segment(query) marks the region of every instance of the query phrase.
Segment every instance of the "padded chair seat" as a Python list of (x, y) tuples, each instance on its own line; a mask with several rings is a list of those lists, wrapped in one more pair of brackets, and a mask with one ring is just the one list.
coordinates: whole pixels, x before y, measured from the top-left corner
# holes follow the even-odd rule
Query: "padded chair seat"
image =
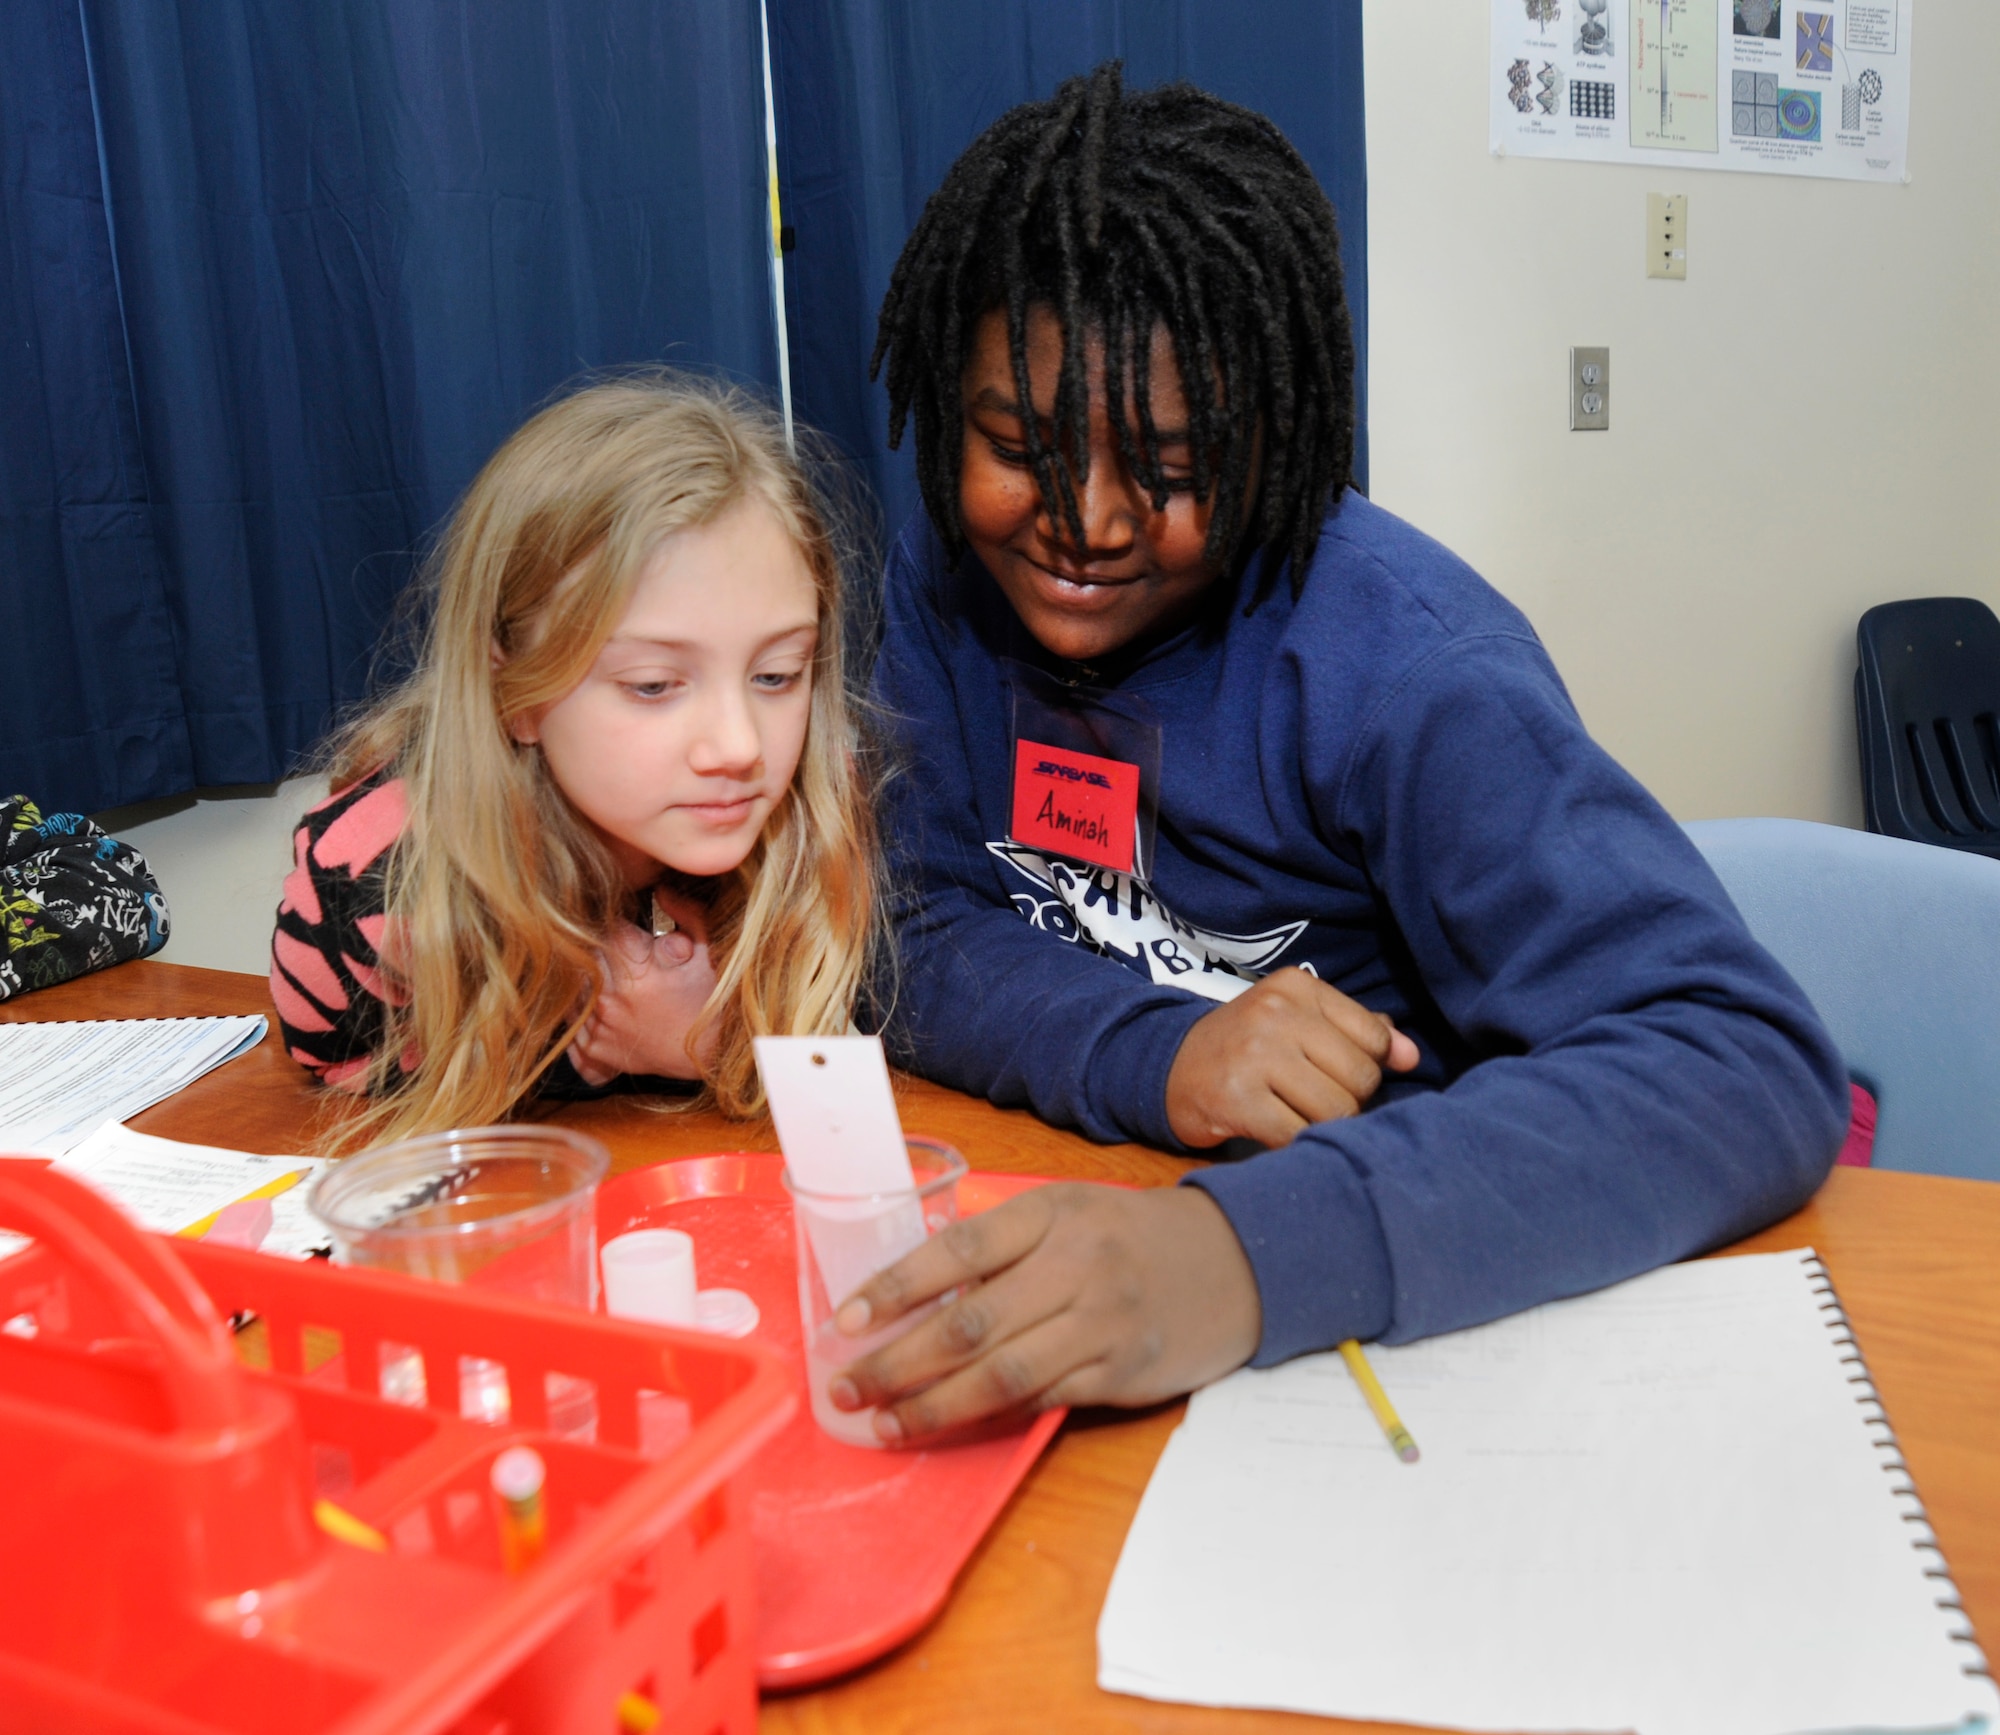
[(1792, 819), (1739, 819), (1692, 823), (1685, 828), (1741, 911), (1751, 931), (1805, 990), (1847, 1058), (1850, 1073), (1879, 1100), (1874, 1167), (2000, 1180), (2000, 862), (1976, 854)]

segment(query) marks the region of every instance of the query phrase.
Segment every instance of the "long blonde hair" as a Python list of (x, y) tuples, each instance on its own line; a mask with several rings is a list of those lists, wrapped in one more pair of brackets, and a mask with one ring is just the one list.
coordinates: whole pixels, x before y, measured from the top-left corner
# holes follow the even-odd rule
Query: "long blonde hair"
[(834, 1034), (848, 1029), (878, 928), (877, 855), (857, 721), (843, 660), (842, 555), (834, 509), (788, 448), (782, 428), (764, 406), (740, 391), (661, 369), (587, 387), (539, 412), (498, 450), (471, 485), (425, 573), (431, 616), (416, 673), (342, 732), (327, 760), (335, 789), (386, 768), (405, 780), (409, 822), (388, 860), (382, 966), (393, 994), (367, 1078), (372, 1103), (338, 1133), (343, 1146), (505, 1119), (574, 1036), (601, 990), (596, 956), (630, 896), (605, 847), (556, 786), (538, 749), (515, 743), (509, 724), (575, 689), (623, 615), (639, 571), (664, 537), (709, 523), (745, 498), (767, 506), (814, 576), (819, 627), (806, 743), (794, 780), (745, 862), (707, 887), (716, 987), (689, 1042), (714, 1032), (703, 1094), (726, 1113), (743, 1117), (763, 1108), (751, 1043), (760, 1033)]

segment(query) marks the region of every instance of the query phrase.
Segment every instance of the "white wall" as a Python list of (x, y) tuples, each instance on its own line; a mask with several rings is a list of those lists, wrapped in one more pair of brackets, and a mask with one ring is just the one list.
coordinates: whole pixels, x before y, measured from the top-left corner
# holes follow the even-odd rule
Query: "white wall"
[[(1882, 186), (1492, 158), (1487, 149), (1488, 0), (1365, 0), (1370, 197), (1372, 491), (1376, 499), (1457, 549), (1523, 608), (1545, 638), (1592, 731), (1682, 818), (1765, 813), (1859, 824), (1851, 701), (1854, 621), (1873, 602), (1911, 594), (1972, 594), (2000, 607), (2000, 144), (1987, 87), (2000, 57), (2000, 9), (1986, 0), (1916, 0), (1911, 185)], [(262, 972), (292, 825), (318, 789), (302, 779), (270, 791), (218, 791), (101, 817), (151, 858), (174, 913), (173, 961)], [(1690, 266), (1686, 282), (1646, 280), (1641, 259), (1647, 190), (1688, 193)], [(1567, 432), (1567, 350), (1598, 342), (1612, 347), (1612, 432)]]
[(326, 794), (324, 779), (300, 778), (276, 786), (202, 791), (197, 795), (129, 807), (94, 816), (113, 835), (142, 850), (166, 895), (171, 921), (169, 942), (160, 956), (171, 962), (265, 974), (281, 881), (292, 865), (291, 832), (302, 812)]
[[(2000, 141), (1989, 90), (2000, 52), (2000, 9), (1986, 0), (1915, 0), (1910, 185), (1889, 186), (1496, 158), (1488, 154), (1488, 0), (1367, 0), (1372, 496), (1453, 547), (1526, 611), (1546, 641), (1592, 731), (1681, 818), (1772, 814), (1860, 824), (1851, 694), (1855, 619), (1871, 603), (1911, 595), (1969, 594), (2000, 607), (2000, 337)], [(1687, 193), (1690, 261), (1685, 283), (1645, 278), (1642, 255), (1647, 190)], [(1612, 431), (1568, 432), (1566, 354), (1573, 343), (1611, 346)]]

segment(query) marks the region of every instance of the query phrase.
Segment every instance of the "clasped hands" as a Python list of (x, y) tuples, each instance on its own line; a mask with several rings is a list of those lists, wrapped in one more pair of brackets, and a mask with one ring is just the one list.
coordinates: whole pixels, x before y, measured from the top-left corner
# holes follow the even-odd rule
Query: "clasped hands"
[[(1187, 1187), (1135, 1190), (1071, 1183), (1039, 1187), (945, 1230), (866, 1283), (838, 1310), (837, 1325), (851, 1336), (878, 1330), (955, 1289), (958, 1294), (899, 1338), (841, 1370), (829, 1388), (837, 1408), (877, 1407), (876, 1430), (887, 1442), (913, 1441), (990, 1416), (1081, 1403), (1139, 1405), (1177, 1395), (1237, 1368), (1253, 1354), (1261, 1335), (1261, 1310), (1252, 1269), (1225, 1215), (1204, 1191)], [(1357, 1114), (1378, 1090), (1385, 1072), (1407, 1072), (1419, 1062), (1416, 1045), (1390, 1022), (1302, 970), (1284, 969), (1193, 1024), (1169, 1073), (1165, 1107), (1177, 1138), (1203, 1149), (1240, 1137), (1280, 1146), (1310, 1124)]]
[(675, 918), (675, 931), (655, 935), (623, 920), (615, 925), (600, 956), (602, 985), (596, 1002), (568, 1050), (572, 1067), (587, 1086), (599, 1086), (624, 1073), (697, 1080), (710, 1053), (708, 1042), (689, 1048), (689, 1031), (712, 994), (716, 980), (708, 946), (704, 911), (693, 901), (662, 888), (654, 891), (655, 904)]

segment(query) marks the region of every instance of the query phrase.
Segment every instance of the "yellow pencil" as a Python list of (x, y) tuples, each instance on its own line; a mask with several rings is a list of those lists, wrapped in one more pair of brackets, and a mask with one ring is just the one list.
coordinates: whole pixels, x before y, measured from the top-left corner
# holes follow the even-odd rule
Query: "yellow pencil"
[(1399, 1459), (1406, 1464), (1417, 1462), (1420, 1454), (1415, 1441), (1401, 1420), (1367, 1360), (1358, 1341), (1350, 1339), (1338, 1345), (1339, 1351), (1366, 1400), (1370, 1409)]
[(313, 1515), (320, 1528), (331, 1536), (357, 1547), (379, 1553), (389, 1551), (388, 1541), (381, 1532), (327, 1499), (319, 1498), (314, 1502)]
[[(308, 1178), (309, 1171), (302, 1168), (288, 1171), (248, 1193), (236, 1203), (247, 1203), (259, 1200), (276, 1198)], [(176, 1232), (181, 1238), (202, 1239), (221, 1214), (219, 1209)]]

